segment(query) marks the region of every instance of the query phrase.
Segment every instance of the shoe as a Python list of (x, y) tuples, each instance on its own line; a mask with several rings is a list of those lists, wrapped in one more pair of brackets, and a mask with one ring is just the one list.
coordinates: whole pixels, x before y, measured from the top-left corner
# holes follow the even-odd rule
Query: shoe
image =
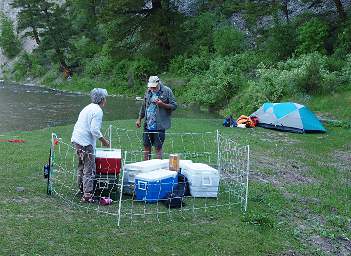
[(87, 197), (87, 195), (83, 195), (82, 199), (81, 197), (81, 202), (88, 203), (95, 203), (96, 201), (93, 197), (92, 195), (88, 195)]
[(112, 204), (113, 200), (111, 198), (107, 197), (101, 197), (99, 201), (99, 204), (102, 205), (108, 205)]

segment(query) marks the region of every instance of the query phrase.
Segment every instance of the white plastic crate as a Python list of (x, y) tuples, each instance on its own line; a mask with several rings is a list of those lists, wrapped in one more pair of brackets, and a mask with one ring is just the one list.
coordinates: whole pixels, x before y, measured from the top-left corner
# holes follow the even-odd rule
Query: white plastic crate
[(200, 163), (185, 163), (183, 167), (181, 172), (187, 179), (189, 184), (190, 194), (194, 197), (217, 197), (218, 193), (219, 181), (219, 171), (206, 164)]

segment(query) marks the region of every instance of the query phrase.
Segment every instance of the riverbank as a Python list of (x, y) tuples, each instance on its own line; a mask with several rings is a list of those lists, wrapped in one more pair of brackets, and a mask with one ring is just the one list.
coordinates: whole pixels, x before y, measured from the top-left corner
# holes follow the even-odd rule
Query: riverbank
[[(351, 252), (350, 211), (349, 203), (350, 197), (351, 135), (349, 129), (328, 126), (327, 134), (296, 134), (279, 132), (260, 128), (248, 129), (222, 128), (219, 120), (188, 120), (174, 118), (172, 132), (184, 132), (195, 131), (199, 132), (219, 130), (242, 145), (250, 144), (251, 152), (251, 162), (248, 213), (242, 214), (239, 210), (199, 216), (181, 221), (175, 220), (169, 223), (149, 226), (127, 226), (118, 230), (115, 217), (100, 216), (94, 212), (86, 212), (65, 204), (56, 196), (46, 197), (46, 184), (42, 176), (42, 166), (47, 161), (51, 131), (57, 132), (64, 141), (69, 141), (72, 125), (28, 132), (19, 131), (1, 134), (3, 139), (17, 138), (27, 140), (22, 144), (0, 143), (1, 156), (0, 179), (4, 182), (0, 188), (0, 224), (3, 234), (0, 238), (0, 254), (81, 255), (204, 255), (208, 254), (213, 255), (287, 255), (347, 255)], [(110, 122), (104, 122), (104, 130), (109, 124), (121, 128), (134, 129), (134, 120), (121, 120)]]

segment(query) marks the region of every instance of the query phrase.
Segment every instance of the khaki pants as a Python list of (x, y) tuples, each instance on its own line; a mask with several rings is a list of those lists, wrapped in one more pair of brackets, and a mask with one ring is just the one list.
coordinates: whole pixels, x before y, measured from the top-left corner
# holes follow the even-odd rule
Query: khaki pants
[(84, 146), (82, 146), (76, 143), (73, 143), (75, 147), (78, 157), (79, 162), (78, 163), (78, 178), (77, 176), (78, 185), (81, 191), (85, 193), (93, 193), (94, 187), (94, 181), (96, 173), (96, 168), (94, 150), (92, 145)]

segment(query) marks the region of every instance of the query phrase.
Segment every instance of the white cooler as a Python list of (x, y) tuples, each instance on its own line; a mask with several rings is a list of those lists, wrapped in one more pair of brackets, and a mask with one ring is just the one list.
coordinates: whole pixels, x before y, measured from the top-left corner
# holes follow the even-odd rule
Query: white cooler
[(169, 160), (167, 159), (162, 160), (160, 159), (153, 159), (151, 160), (150, 160), (138, 162), (127, 164), (124, 165), (124, 169), (123, 188), (123, 193), (129, 194), (133, 194), (134, 190), (135, 176), (142, 173), (146, 173), (151, 172), (155, 170), (162, 169), (168, 169), (169, 164)]
[(189, 184), (190, 194), (194, 197), (217, 197), (219, 184), (219, 171), (206, 164), (200, 163), (185, 163), (183, 167), (181, 172), (187, 179)]

